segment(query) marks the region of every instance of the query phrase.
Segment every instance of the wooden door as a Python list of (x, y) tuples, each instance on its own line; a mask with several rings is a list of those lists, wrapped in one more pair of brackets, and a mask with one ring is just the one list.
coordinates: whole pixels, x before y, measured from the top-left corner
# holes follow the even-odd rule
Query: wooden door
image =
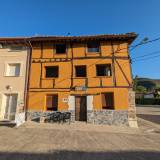
[(75, 120), (78, 121), (86, 121), (87, 119), (87, 111), (86, 100), (86, 96), (76, 96), (75, 101)]

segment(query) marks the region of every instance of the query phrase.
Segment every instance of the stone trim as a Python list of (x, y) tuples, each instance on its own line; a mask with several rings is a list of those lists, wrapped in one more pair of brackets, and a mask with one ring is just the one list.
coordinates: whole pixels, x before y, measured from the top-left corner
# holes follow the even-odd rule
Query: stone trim
[(136, 109), (135, 105), (136, 107), (135, 102), (135, 93), (131, 88), (128, 93), (129, 104), (128, 109), (128, 116), (129, 126), (131, 127), (138, 128), (137, 120), (136, 113)]
[(87, 112), (89, 110), (93, 110), (93, 96), (87, 96)]

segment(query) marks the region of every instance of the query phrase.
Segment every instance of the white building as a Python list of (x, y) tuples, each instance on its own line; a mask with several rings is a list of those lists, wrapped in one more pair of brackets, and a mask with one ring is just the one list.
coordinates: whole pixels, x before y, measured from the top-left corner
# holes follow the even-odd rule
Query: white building
[(12, 123), (16, 123), (17, 126), (21, 124), (25, 121), (25, 112), (26, 94), (28, 74), (27, 70), (28, 62), (29, 51), (22, 39), (15, 39), (11, 41), (11, 37), (6, 39), (0, 38), (0, 121), (2, 122), (6, 121)]

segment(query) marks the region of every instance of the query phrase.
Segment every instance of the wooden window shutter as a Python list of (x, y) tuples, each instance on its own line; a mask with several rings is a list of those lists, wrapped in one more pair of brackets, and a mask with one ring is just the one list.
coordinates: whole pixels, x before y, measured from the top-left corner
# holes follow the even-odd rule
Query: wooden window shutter
[(54, 107), (52, 105), (53, 100), (51, 99), (54, 98), (50, 95), (48, 95), (46, 101), (47, 105), (46, 103), (47, 109)]
[(106, 101), (105, 94), (101, 94), (102, 98), (102, 107), (106, 107)]

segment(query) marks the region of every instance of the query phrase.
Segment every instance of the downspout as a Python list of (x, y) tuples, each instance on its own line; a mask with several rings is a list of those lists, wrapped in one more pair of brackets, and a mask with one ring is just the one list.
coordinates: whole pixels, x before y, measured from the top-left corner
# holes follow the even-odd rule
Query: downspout
[[(30, 76), (31, 61), (32, 47), (31, 43), (30, 42), (29, 40), (27, 44), (27, 45), (29, 48), (29, 51), (27, 55), (26, 71), (26, 77), (25, 86), (24, 99), (25, 101), (24, 106), (25, 116), (25, 120), (27, 120), (27, 114), (28, 104), (29, 90), (29, 81), (30, 77), (29, 74)], [(28, 45), (29, 43), (29, 46)]]
[(132, 91), (133, 89), (133, 74), (131, 64), (132, 62), (129, 51), (129, 48), (127, 46), (128, 53), (128, 57), (130, 70), (131, 80), (132, 80), (131, 85)]
[(117, 85), (116, 86), (116, 81), (115, 68), (115, 57), (114, 52), (115, 54), (114, 49), (113, 42), (111, 40), (112, 53), (112, 65), (113, 79), (113, 86), (116, 87)]
[(73, 88), (73, 45), (71, 41), (70, 40), (71, 53), (72, 57), (71, 58), (71, 83), (70, 90), (74, 89)]

